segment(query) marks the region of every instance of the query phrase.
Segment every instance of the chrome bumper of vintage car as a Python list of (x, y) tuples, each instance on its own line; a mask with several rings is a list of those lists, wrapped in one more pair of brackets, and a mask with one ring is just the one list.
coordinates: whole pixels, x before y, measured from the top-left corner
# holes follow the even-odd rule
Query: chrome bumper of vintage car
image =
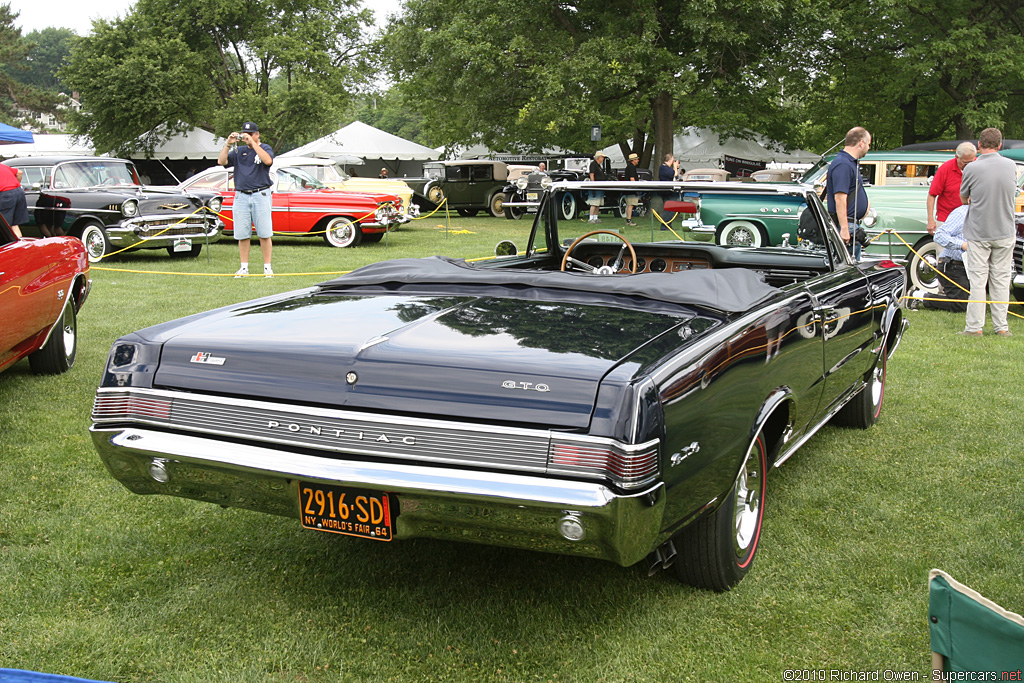
[(155, 216), (142, 216), (124, 220), (115, 226), (106, 226), (106, 233), (111, 244), (120, 247), (134, 246), (146, 242), (147, 246), (160, 247), (171, 246), (175, 241), (182, 238), (215, 241), (220, 237), (219, 220), (197, 212), (196, 214), (175, 214)]
[(140, 428), (91, 427), (93, 442), (112, 475), (134, 493), (174, 495), (223, 505), (300, 518), (298, 481), (388, 492), (397, 498), (400, 511), (395, 522), (394, 539), (422, 537), (473, 542), (605, 559), (627, 567), (643, 559), (657, 544), (665, 504), (664, 485), (658, 481), (631, 495), (617, 493), (605, 485), (546, 477), (442, 467), (346, 460), (223, 440)]
[(539, 201), (505, 201), (502, 205), (506, 207), (536, 208), (539, 207), (540, 203)]

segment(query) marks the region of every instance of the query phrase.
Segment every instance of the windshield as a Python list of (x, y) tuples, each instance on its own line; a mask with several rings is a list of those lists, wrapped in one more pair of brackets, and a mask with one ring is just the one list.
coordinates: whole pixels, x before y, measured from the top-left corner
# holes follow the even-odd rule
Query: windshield
[(89, 159), (80, 161), (68, 162), (58, 165), (53, 171), (53, 187), (57, 189), (66, 188), (79, 188), (103, 186), (134, 186), (140, 184), (134, 166), (127, 162), (122, 161)]
[(278, 175), (277, 188), (278, 191), (298, 191), (320, 189), (327, 189), (327, 186), (302, 169), (293, 167), (278, 169), (277, 173)]
[[(757, 193), (720, 192), (646, 188), (636, 194), (608, 189), (597, 191), (576, 188), (559, 188), (549, 198), (549, 210), (541, 212), (530, 248), (535, 253), (549, 249), (547, 234), (554, 232), (563, 248), (590, 231), (601, 230), (616, 234), (599, 234), (588, 237), (589, 241), (622, 243), (615, 235), (622, 235), (634, 243), (658, 243), (675, 244), (691, 242), (713, 243), (735, 249), (754, 250), (790, 249), (825, 254), (829, 248), (819, 217), (827, 215), (816, 196)], [(624, 218), (626, 203), (634, 203), (631, 219), (635, 225), (627, 225)], [(592, 206), (596, 206), (600, 224), (588, 221)], [(807, 205), (808, 200), (817, 204), (814, 211)]]

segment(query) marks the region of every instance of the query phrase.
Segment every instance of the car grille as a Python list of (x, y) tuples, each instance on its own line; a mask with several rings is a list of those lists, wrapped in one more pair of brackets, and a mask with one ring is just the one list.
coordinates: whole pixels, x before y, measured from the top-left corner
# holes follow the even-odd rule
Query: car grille
[(351, 411), (292, 407), (249, 400), (188, 396), (157, 390), (100, 389), (95, 399), (91, 418), (98, 424), (149, 424), (237, 439), (253, 440), (340, 454), (538, 473), (558, 473), (593, 478), (609, 478), (627, 489), (651, 482), (658, 469), (658, 451), (656, 441), (638, 447), (624, 446), (611, 440), (556, 434), (543, 430), (509, 428), (390, 416), (378, 418)]
[(136, 224), (140, 229), (140, 237), (149, 238), (156, 236), (186, 236), (205, 235), (208, 223), (203, 220), (192, 217), (185, 221), (180, 218), (154, 219), (144, 219)]
[(1015, 245), (1013, 260), (1014, 267), (1013, 269), (1015, 273), (1020, 273), (1024, 272), (1024, 238), (1017, 237)]

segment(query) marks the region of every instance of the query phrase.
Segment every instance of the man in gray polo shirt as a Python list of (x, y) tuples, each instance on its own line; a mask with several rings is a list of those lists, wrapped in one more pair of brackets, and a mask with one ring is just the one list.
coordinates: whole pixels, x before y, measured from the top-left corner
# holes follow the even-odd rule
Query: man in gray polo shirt
[(1002, 147), (1002, 135), (999, 129), (987, 128), (980, 134), (977, 160), (964, 168), (960, 192), (962, 202), (971, 206), (962, 231), (967, 245), (964, 257), (967, 274), (971, 284), (970, 299), (967, 308), (965, 329), (960, 334), (980, 337), (985, 323), (985, 302), (990, 295), (992, 302), (991, 309), (993, 327), (997, 335), (1010, 336), (1007, 320), (1013, 252), (1015, 243), (1014, 200), (1017, 192), (1015, 166), (1011, 160), (996, 153)]

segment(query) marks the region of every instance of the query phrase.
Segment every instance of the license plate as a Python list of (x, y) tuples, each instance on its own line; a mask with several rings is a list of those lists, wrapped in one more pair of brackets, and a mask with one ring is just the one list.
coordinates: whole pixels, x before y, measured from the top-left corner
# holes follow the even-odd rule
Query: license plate
[(538, 193), (534, 192), (528, 192), (526, 195), (527, 201), (538, 201), (539, 195)]
[(176, 252), (190, 251), (192, 247), (191, 239), (187, 238), (176, 238), (173, 243), (173, 251)]
[(392, 540), (393, 520), (397, 513), (396, 500), (388, 493), (311, 483), (299, 482), (300, 521), (303, 527), (308, 529), (353, 536), (388, 542)]

